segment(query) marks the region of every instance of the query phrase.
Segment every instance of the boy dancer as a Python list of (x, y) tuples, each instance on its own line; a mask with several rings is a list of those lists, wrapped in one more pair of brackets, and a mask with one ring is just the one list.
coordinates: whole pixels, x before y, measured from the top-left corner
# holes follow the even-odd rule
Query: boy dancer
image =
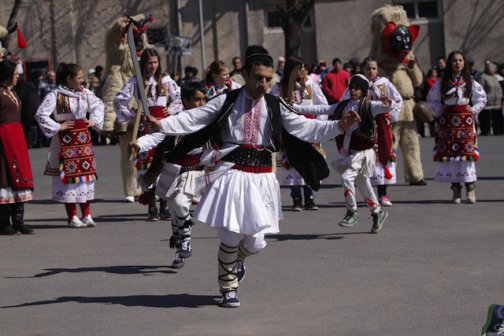
[[(266, 245), (265, 234), (278, 232), (278, 220), (282, 218), (279, 185), (271, 166), (271, 151), (278, 151), (281, 140), (286, 146), (298, 147), (298, 153), (311, 145), (296, 139), (317, 143), (342, 133), (347, 126), (360, 119), (356, 113), (350, 113), (342, 117), (341, 121), (322, 121), (315, 119), (307, 119), (292, 112), (280, 99), (266, 94), (274, 72), (272, 59), (265, 48), (258, 46), (252, 46), (247, 49), (245, 64), (246, 83), (244, 87), (218, 96), (208, 102), (205, 106), (181, 113), (159, 121), (154, 118), (149, 118), (163, 133), (171, 135), (186, 135), (167, 157), (168, 161), (175, 160), (181, 155), (211, 138), (222, 146), (220, 150), (228, 152), (216, 167), (213, 181), (210, 181), (194, 213), (194, 218), (218, 229), (220, 244), (218, 255), (218, 278), (222, 299), (220, 307), (239, 307), (240, 303), (237, 296), (239, 278), (243, 276), (243, 269), (238, 270), (239, 261), (262, 250)], [(312, 181), (319, 181), (321, 170), (315, 170)], [(300, 165), (306, 163), (299, 159)], [(313, 160), (319, 159), (313, 154)], [(295, 154), (297, 148), (292, 148)], [(311, 153), (306, 154), (309, 158)]]
[[(172, 268), (182, 268), (185, 264), (185, 258), (192, 256), (191, 238), (193, 222), (190, 215), (190, 207), (193, 202), (197, 202), (201, 195), (195, 189), (194, 179), (204, 174), (203, 167), (200, 163), (202, 148), (200, 147), (193, 150), (174, 164), (170, 163), (164, 163), (160, 177), (157, 183), (156, 193), (162, 200), (166, 200), (171, 217), (172, 236), (170, 239), (170, 248), (176, 248), (175, 258), (172, 264)], [(181, 92), (181, 97), (184, 110), (191, 109), (205, 105), (206, 91), (203, 85), (198, 82), (191, 82), (182, 87)], [(164, 144), (158, 150), (164, 150), (165, 144), (169, 146), (170, 141), (175, 139), (165, 139), (166, 135), (162, 133), (158, 132), (140, 137), (136, 143), (137, 150), (141, 152), (147, 152), (165, 140)], [(150, 170), (147, 170), (146, 176), (150, 177)], [(141, 185), (144, 180), (141, 177), (139, 181)]]
[(386, 96), (381, 97), (381, 101), (372, 101), (368, 94), (369, 82), (365, 76), (358, 74), (351, 78), (349, 86), (350, 98), (339, 103), (332, 118), (338, 120), (351, 111), (357, 111), (363, 122), (355, 123), (348, 128), (344, 134), (336, 137), (338, 148), (340, 152), (340, 158), (333, 163), (334, 168), (341, 174), (347, 213), (339, 223), (340, 226), (351, 227), (357, 222), (357, 204), (355, 196), (355, 182), (358, 187), (372, 213), (373, 220), (372, 233), (376, 233), (380, 231), (388, 215), (381, 207), (371, 185), (370, 178), (374, 172), (375, 159), (374, 142), (375, 122), (374, 118), (378, 115), (388, 112), (395, 103)]

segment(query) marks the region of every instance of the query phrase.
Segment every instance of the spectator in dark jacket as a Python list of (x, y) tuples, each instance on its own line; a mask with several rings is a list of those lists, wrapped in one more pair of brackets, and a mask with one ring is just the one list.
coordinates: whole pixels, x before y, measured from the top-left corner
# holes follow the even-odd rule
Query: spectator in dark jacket
[(34, 116), (38, 108), (42, 101), (41, 90), (40, 84), (43, 78), (42, 72), (38, 70), (35, 70), (32, 75), (32, 79), (19, 84), (16, 90), (21, 103), (21, 120), (24, 130), (28, 148), (37, 147), (41, 147), (41, 144), (39, 140), (39, 132), (38, 127), (35, 121)]

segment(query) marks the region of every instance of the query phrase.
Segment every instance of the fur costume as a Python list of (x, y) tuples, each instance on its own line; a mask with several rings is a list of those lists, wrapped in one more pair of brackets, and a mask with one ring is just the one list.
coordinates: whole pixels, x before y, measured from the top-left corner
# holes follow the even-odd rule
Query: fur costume
[[(116, 123), (116, 115), (113, 105), (113, 101), (115, 96), (134, 74), (134, 69), (127, 41), (127, 21), (126, 17), (121, 17), (115, 21), (106, 34), (106, 52), (107, 58), (105, 71), (107, 75), (104, 85), (103, 95), (103, 99), (105, 106), (105, 112), (103, 128), (103, 132), (118, 132), (121, 150), (121, 171), (125, 196), (135, 196), (140, 194), (136, 181), (137, 173), (133, 162), (129, 160), (128, 146), (132, 136), (132, 127), (128, 127), (128, 123), (122, 124)], [(144, 33), (138, 37), (139, 42), (137, 46), (138, 53), (141, 53), (145, 48), (149, 47), (146, 34)], [(145, 15), (138, 15), (131, 18), (137, 21), (145, 19)]]
[[(403, 104), (397, 122), (393, 123), (393, 129), (396, 141), (399, 145), (404, 156), (404, 173), (406, 181), (413, 184), (423, 181), (423, 171), (420, 156), (420, 147), (413, 113), (414, 101), (414, 88), (420, 86), (422, 79), (422, 72), (414, 61), (415, 57), (411, 51), (411, 47), (418, 34), (418, 26), (412, 25), (410, 26), (405, 12), (402, 6), (386, 5), (373, 11), (371, 28), (373, 37), (370, 55), (376, 58), (383, 74), (391, 81), (403, 98)], [(401, 36), (409, 42), (409, 46), (398, 46), (394, 43), (401, 43)]]

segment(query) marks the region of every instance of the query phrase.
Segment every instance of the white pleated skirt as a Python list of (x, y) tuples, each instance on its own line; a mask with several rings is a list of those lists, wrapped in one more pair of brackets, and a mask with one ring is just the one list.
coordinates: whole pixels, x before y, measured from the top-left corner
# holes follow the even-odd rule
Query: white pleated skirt
[(389, 179), (388, 180), (385, 176), (385, 170), (383, 166), (380, 162), (377, 161), (375, 165), (374, 173), (372, 177), (370, 179), (371, 183), (373, 186), (382, 185), (387, 185), (396, 184), (397, 180), (396, 169), (396, 164), (397, 163), (388, 161), (387, 166), (389, 171), (393, 178)]
[(94, 181), (85, 182), (81, 182), (76, 184), (64, 184), (59, 176), (52, 176), (53, 196), (53, 200), (57, 202), (66, 203), (85, 203), (89, 201), (94, 200), (95, 196)]
[(278, 221), (282, 219), (281, 201), (279, 184), (274, 173), (251, 173), (233, 169), (229, 169), (209, 186), (203, 194), (200, 202), (195, 210), (193, 218), (215, 228), (225, 228), (230, 231), (247, 235), (253, 235), (259, 232), (270, 233), (279, 233)]
[(475, 182), (477, 178), (475, 161), (452, 161), (450, 162), (435, 162), (435, 173), (434, 180), (440, 182), (462, 183), (466, 183)]

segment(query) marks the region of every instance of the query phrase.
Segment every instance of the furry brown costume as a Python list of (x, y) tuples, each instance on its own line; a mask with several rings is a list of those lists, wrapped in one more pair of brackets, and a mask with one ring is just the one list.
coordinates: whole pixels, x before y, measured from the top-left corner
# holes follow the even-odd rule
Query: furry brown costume
[[(106, 52), (107, 58), (105, 71), (107, 75), (104, 85), (103, 99), (105, 106), (105, 112), (103, 128), (103, 132), (111, 132), (116, 131), (119, 135), (119, 139), (121, 150), (121, 171), (125, 196), (138, 196), (141, 192), (137, 186), (137, 173), (133, 162), (129, 160), (128, 146), (132, 136), (132, 128), (125, 124), (116, 123), (116, 116), (113, 105), (113, 100), (115, 96), (134, 74), (134, 69), (126, 37), (128, 20), (126, 17), (121, 17), (115, 21), (106, 34)], [(138, 37), (139, 42), (136, 49), (141, 53), (145, 48), (149, 47), (146, 35), (145, 33)], [(145, 19), (145, 15), (138, 15), (131, 18), (137, 21)]]
[[(414, 88), (419, 86), (422, 81), (422, 73), (415, 61), (415, 57), (411, 51), (411, 46), (418, 33), (418, 26), (410, 25), (405, 12), (402, 6), (396, 6), (386, 5), (374, 11), (372, 17), (372, 46), (370, 54), (377, 59), (383, 74), (395, 85), (403, 100), (402, 108), (397, 122), (393, 123), (393, 130), (397, 143), (400, 147), (404, 157), (404, 172), (405, 180), (411, 184), (425, 184), (420, 156), (419, 140), (413, 113), (414, 101)], [(401, 36), (411, 39), (409, 47), (395, 45)], [(401, 34), (396, 34), (399, 29)]]

